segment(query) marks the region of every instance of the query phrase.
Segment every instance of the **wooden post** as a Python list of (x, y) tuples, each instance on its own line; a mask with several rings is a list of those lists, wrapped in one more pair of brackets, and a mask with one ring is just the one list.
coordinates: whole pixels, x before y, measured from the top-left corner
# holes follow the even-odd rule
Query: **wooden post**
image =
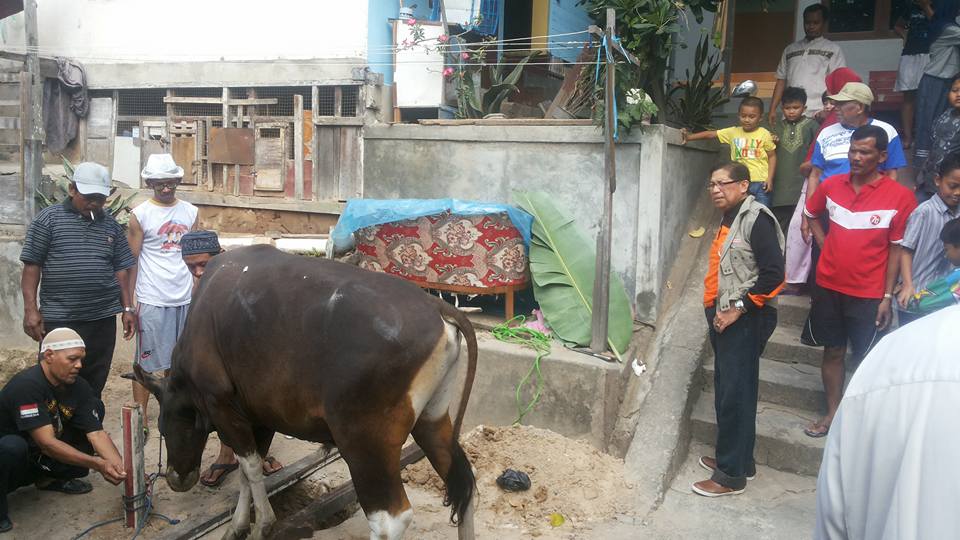
[(141, 528), (147, 518), (145, 497), (146, 485), (144, 458), (144, 437), (142, 408), (137, 404), (123, 406), (121, 411), (123, 463), (126, 474), (124, 482), (124, 495), (127, 501), (124, 505), (124, 525), (128, 528)]
[(607, 351), (608, 321), (610, 280), (613, 196), (616, 186), (615, 149), (613, 135), (617, 120), (614, 115), (615, 91), (615, 64), (612, 60), (612, 41), (615, 25), (615, 10), (608, 8), (606, 12), (606, 25), (605, 36), (607, 45), (604, 49), (606, 57), (605, 120), (605, 137), (604, 141), (605, 159), (605, 183), (603, 209), (597, 241), (597, 249), (593, 295), (591, 335), (591, 351), (598, 353)]
[(723, 94), (729, 96), (731, 91), (732, 57), (733, 52), (734, 26), (734, 15), (736, 0), (725, 0), (723, 7), (726, 13), (726, 28), (724, 38), (724, 47), (722, 54), (724, 64), (723, 79)]
[(303, 125), (304, 110), (303, 103), (303, 96), (298, 94), (293, 95), (294, 117), (294, 178), (295, 176), (294, 196), (296, 200), (302, 200), (304, 197), (304, 179), (303, 168), (304, 164), (303, 145), (304, 134)]
[(35, 214), (35, 202), (34, 193), (42, 178), (43, 157), (42, 152), (43, 130), (42, 105), (43, 89), (43, 77), (41, 73), (38, 46), (37, 11), (36, 0), (24, 0), (24, 15), (26, 56), (25, 67), (28, 78), (22, 78), (23, 83), (29, 80), (30, 85), (25, 85), (20, 90), (30, 90), (20, 99), (26, 99), (29, 105), (21, 124), (23, 163), (21, 174), (23, 183), (24, 211), (25, 224), (30, 224)]
[(313, 123), (313, 132), (311, 152), (312, 164), (311, 178), (312, 184), (312, 198), (314, 201), (319, 200), (320, 184), (320, 172), (319, 167), (320, 157), (319, 131), (317, 127), (317, 121), (319, 117), (319, 86), (313, 85), (311, 91), (312, 103), (312, 113), (311, 120)]

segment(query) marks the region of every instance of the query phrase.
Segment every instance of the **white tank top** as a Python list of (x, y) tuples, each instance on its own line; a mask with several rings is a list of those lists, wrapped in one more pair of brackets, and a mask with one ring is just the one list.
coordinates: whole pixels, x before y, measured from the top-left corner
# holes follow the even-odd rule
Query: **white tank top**
[(164, 307), (182, 306), (190, 303), (193, 284), (193, 279), (181, 256), (180, 238), (191, 229), (197, 219), (198, 211), (196, 206), (182, 200), (169, 207), (159, 205), (150, 199), (140, 204), (133, 211), (143, 231), (143, 243), (138, 262), (139, 266), (135, 293), (138, 302)]

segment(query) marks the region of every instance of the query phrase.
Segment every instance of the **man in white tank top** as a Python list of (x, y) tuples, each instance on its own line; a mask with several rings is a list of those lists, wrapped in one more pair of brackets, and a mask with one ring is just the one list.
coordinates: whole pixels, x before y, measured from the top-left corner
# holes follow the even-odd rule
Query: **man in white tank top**
[[(155, 195), (132, 210), (128, 231), (128, 240), (133, 254), (138, 260), (138, 266), (130, 273), (137, 302), (137, 313), (140, 324), (135, 361), (144, 371), (163, 376), (170, 367), (172, 351), (183, 329), (191, 298), (193, 282), (191, 274), (181, 256), (180, 238), (195, 227), (198, 213), (197, 207), (176, 197), (176, 190), (183, 177), (183, 169), (176, 165), (171, 154), (152, 154), (140, 175), (148, 187), (153, 189)], [(145, 425), (149, 391), (133, 380), (133, 398), (143, 408)]]

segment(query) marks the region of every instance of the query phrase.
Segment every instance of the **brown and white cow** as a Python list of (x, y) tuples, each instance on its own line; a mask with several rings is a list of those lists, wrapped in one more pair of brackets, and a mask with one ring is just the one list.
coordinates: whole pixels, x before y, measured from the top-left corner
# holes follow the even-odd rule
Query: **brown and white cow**
[[(237, 452), (243, 475), (238, 504), (225, 538), (240, 538), (250, 527), (250, 498), (257, 518), (249, 537), (262, 538), (275, 520), (265, 489), (260, 462), (276, 432), (337, 447), (348, 466), (373, 539), (400, 539), (412, 519), (412, 511), (401, 481), (399, 460), (402, 446), (411, 433), (447, 486), (446, 500), (461, 538), (473, 538), (472, 522), (475, 481), (471, 467), (457, 439), (476, 370), (477, 348), (475, 334), (469, 319), (453, 307), (404, 280), (341, 263), (287, 254), (268, 246), (253, 246), (224, 253), (211, 260), (197, 289), (184, 332), (175, 349), (168, 379), (155, 380), (138, 370), (136, 375), (158, 398), (161, 404), (160, 428), (168, 450), (167, 482), (174, 491), (188, 491), (198, 480), (202, 452), (209, 432), (216, 430), (223, 441)], [(448, 408), (457, 393), (460, 335), (464, 335), (468, 353), (466, 375), (455, 420), (451, 421)]]

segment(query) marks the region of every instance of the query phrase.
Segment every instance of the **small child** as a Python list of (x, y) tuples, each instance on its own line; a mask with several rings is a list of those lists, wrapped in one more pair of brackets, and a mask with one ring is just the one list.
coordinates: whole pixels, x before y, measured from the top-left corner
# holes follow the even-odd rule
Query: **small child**
[(960, 302), (960, 217), (946, 223), (940, 233), (940, 238), (944, 247), (946, 259), (954, 268), (944, 277), (931, 283), (926, 287), (917, 292), (910, 300), (908, 306), (912, 313), (916, 313), (922, 316)]
[(900, 324), (906, 324), (922, 315), (911, 309), (911, 300), (916, 293), (948, 274), (954, 265), (946, 256), (946, 241), (938, 241), (938, 235), (942, 238), (949, 222), (956, 221), (960, 204), (960, 153), (954, 153), (946, 156), (941, 163), (939, 173), (933, 178), (938, 191), (936, 195), (918, 206), (908, 219), (906, 230), (902, 244), (901, 267), (902, 286), (898, 296)]
[(936, 191), (934, 184), (934, 179), (941, 163), (949, 153), (960, 151), (960, 73), (953, 78), (947, 97), (949, 108), (934, 122), (930, 135), (932, 140), (928, 156), (917, 174), (915, 181), (918, 203), (931, 198)]
[(740, 125), (719, 130), (694, 133), (690, 134), (684, 129), (682, 133), (684, 142), (689, 141), (716, 138), (722, 143), (730, 145), (730, 160), (744, 164), (749, 169), (751, 182), (749, 192), (761, 203), (769, 207), (771, 203), (770, 195), (773, 190), (774, 175), (776, 164), (775, 144), (771, 133), (759, 125), (763, 116), (764, 104), (759, 98), (750, 96), (743, 99), (740, 104), (738, 115)]
[(815, 138), (819, 126), (817, 122), (805, 116), (807, 95), (803, 88), (789, 87), (783, 91), (781, 102), (783, 118), (777, 121), (773, 127), (773, 133), (777, 140), (775, 177), (778, 181), (772, 197), (772, 211), (785, 235), (798, 202), (805, 177), (801, 176), (800, 167), (805, 159), (807, 150)]

